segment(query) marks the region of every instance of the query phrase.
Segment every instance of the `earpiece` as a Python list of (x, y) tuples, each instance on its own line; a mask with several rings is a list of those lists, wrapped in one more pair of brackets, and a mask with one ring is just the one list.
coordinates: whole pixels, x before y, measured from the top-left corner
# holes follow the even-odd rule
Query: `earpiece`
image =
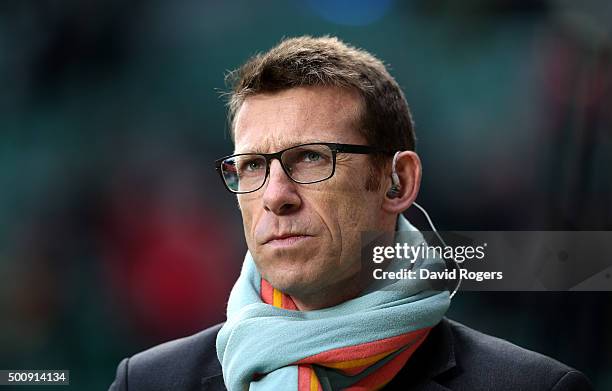
[(397, 151), (394, 155), (392, 163), (392, 172), (391, 176), (392, 180), (392, 185), (391, 187), (386, 194), (388, 198), (396, 198), (400, 195), (400, 191), (401, 187), (399, 177), (396, 170), (396, 164), (398, 156), (400, 152), (401, 151)]
[(387, 197), (390, 198), (395, 198), (399, 197), (399, 193), (400, 189), (399, 186), (393, 185), (391, 187), (386, 194)]

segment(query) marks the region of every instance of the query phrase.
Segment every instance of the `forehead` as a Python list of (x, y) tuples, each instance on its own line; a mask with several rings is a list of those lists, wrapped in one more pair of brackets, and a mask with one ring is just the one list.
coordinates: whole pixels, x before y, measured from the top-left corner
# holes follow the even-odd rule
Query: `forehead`
[(360, 144), (364, 144), (365, 140), (357, 130), (362, 106), (362, 100), (358, 92), (335, 87), (297, 87), (273, 93), (258, 94), (248, 97), (241, 106), (236, 115), (234, 131), (236, 153), (249, 152), (274, 152), (295, 145), (314, 141)]

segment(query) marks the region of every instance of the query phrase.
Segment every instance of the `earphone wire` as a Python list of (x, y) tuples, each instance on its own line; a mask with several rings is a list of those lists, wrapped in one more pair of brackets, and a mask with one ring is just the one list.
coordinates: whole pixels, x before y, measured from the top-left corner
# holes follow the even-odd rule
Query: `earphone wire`
[[(420, 205), (416, 202), (413, 202), (413, 205), (417, 207), (426, 218), (431, 228), (441, 243), (446, 247), (448, 246), (437, 230), (432, 220), (426, 210)], [(392, 164), (392, 189), (399, 189), (399, 178), (396, 171), (396, 165), (398, 157), (401, 151), (396, 151), (393, 157)], [(452, 299), (458, 291), (460, 287), (462, 281), (461, 272), (461, 267), (453, 256), (452, 259), (456, 269), (458, 270), (458, 278), (456, 286), (450, 294), (450, 299)], [(392, 193), (391, 196), (394, 197), (398, 195)]]
[[(437, 237), (444, 246), (444, 247), (448, 247), (446, 243), (439, 233), (434, 224), (432, 220), (426, 210), (420, 205), (416, 202), (413, 202), (413, 205), (417, 207), (423, 214), (426, 218), (431, 228)], [(458, 280), (456, 286), (450, 294), (450, 298), (452, 299), (458, 291), (460, 287), (462, 281), (461, 272), (461, 267), (453, 256), (453, 262), (455, 266), (458, 271)]]

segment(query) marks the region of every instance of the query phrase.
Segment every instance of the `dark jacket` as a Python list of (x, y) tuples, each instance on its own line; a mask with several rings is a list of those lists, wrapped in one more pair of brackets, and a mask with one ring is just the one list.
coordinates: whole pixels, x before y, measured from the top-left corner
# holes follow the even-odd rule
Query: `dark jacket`
[[(487, 335), (445, 318), (433, 328), (427, 339), (398, 374), (384, 389), (396, 390), (523, 390), (592, 390), (591, 384), (583, 374), (549, 357), (521, 348), (506, 341)], [(116, 378), (109, 390), (135, 391), (144, 390), (225, 390), (221, 367), (216, 355), (215, 342), (221, 323), (194, 335), (160, 345), (125, 359), (118, 366)]]

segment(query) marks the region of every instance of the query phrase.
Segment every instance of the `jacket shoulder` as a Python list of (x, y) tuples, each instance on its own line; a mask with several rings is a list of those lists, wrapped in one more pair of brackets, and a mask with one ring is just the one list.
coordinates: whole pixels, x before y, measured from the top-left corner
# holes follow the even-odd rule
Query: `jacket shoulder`
[(491, 389), (506, 390), (591, 390), (592, 386), (587, 378), (580, 372), (560, 362), (542, 354), (522, 348), (505, 340), (482, 333), (452, 320), (447, 320), (453, 335), (456, 370), (462, 373), (456, 379), (462, 379), (462, 386), (458, 389), (471, 389), (468, 385), (472, 385), (474, 389), (479, 389), (485, 385)]
[(223, 324), (218, 324), (193, 335), (164, 343), (136, 354), (129, 358), (123, 360), (119, 365), (116, 379), (109, 389), (114, 390), (136, 389), (141, 390), (166, 390), (170, 389), (193, 390), (199, 390), (206, 389), (206, 383), (222, 383), (221, 367), (216, 354), (216, 335)]

